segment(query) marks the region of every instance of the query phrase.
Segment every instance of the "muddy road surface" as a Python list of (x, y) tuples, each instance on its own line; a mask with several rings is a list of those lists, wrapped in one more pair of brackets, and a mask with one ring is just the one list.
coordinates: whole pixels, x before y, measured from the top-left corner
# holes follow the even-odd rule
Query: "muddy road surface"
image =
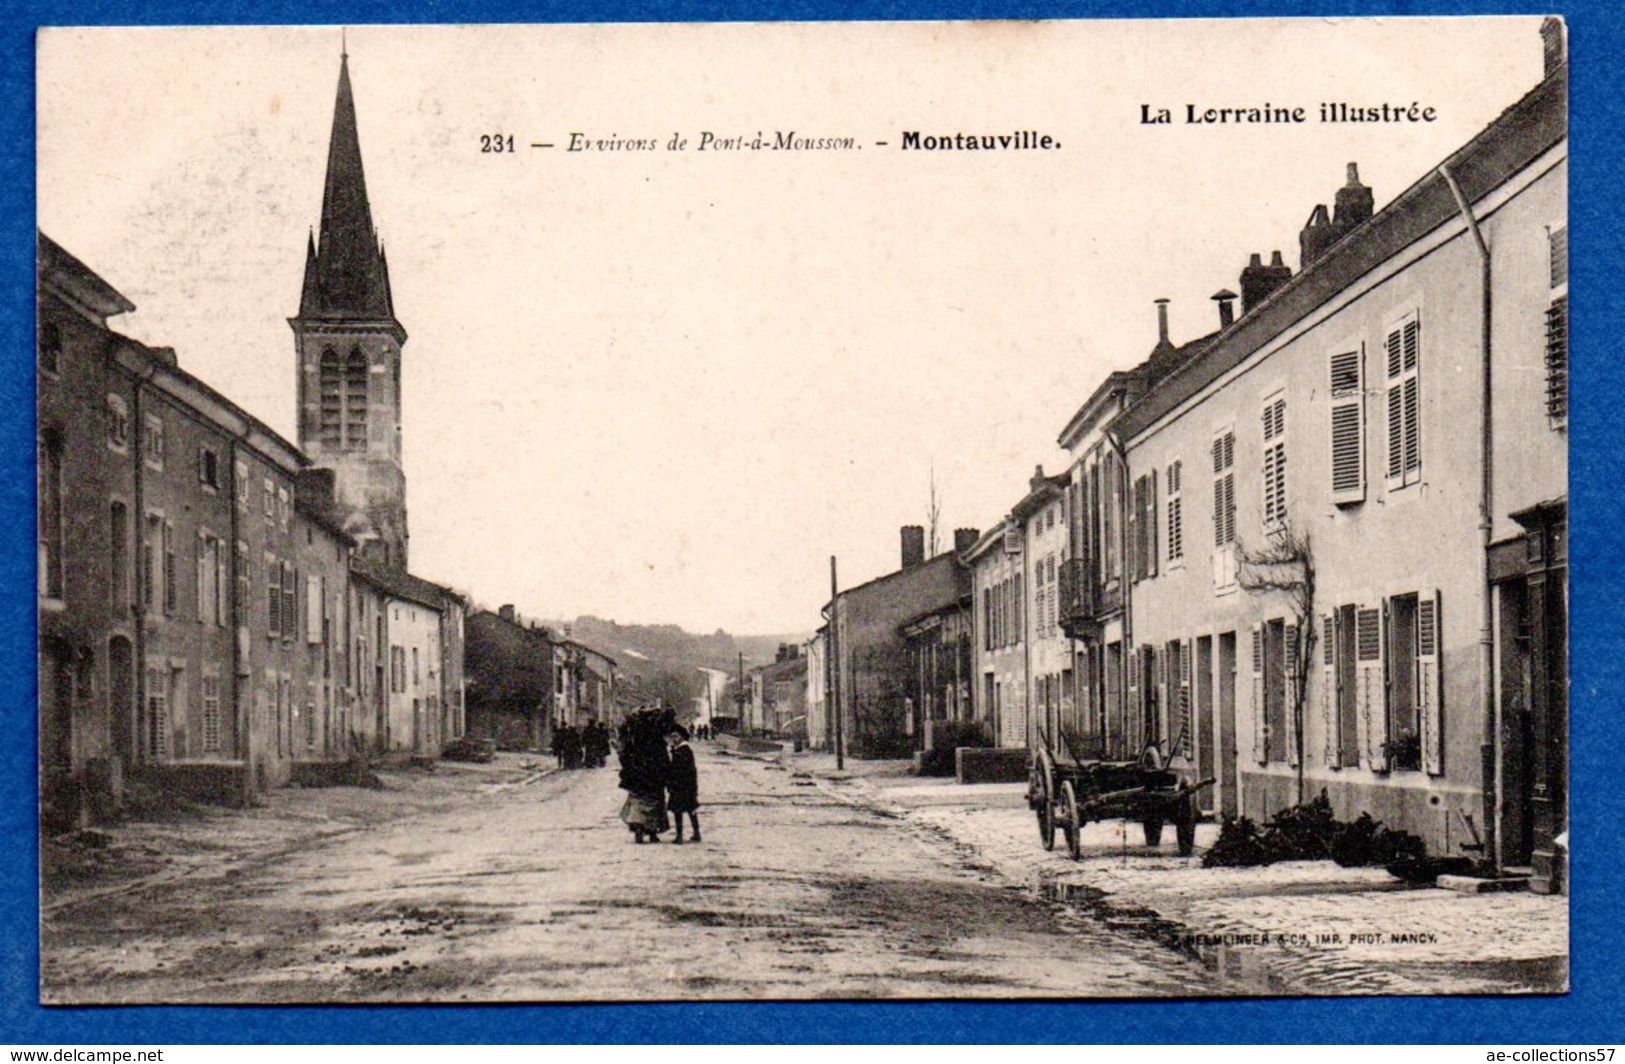
[(211, 853), (113, 889), (47, 899), (42, 925), (42, 998), (50, 1003), (644, 1000), (848, 998), (1180, 996), (1245, 992), (1167, 948), (1114, 931), (1007, 880), (931, 831), (848, 800), (840, 784), (797, 777), (777, 764), (734, 757), (699, 743), (703, 843), (635, 845), (617, 816), (621, 800), (614, 769), (559, 773), (472, 788), (400, 817), (362, 818), (287, 845), (262, 836), (236, 853)]

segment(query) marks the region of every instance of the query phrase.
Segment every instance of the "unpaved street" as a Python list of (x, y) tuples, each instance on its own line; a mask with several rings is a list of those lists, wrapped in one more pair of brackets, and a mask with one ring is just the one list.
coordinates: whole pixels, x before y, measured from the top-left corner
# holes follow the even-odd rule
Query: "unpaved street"
[(939, 835), (847, 800), (840, 784), (797, 777), (777, 764), (727, 756), (700, 744), (703, 844), (635, 846), (616, 816), (621, 799), (613, 768), (466, 789), (451, 800), (404, 818), (319, 835), (288, 849), (261, 841), (253, 853), (206, 856), (134, 887), (47, 906), (42, 930), (43, 996), (47, 1002), (229, 1002), (1009, 996), (1165, 996), (1249, 992), (1163, 947), (1103, 928), (1007, 881)]

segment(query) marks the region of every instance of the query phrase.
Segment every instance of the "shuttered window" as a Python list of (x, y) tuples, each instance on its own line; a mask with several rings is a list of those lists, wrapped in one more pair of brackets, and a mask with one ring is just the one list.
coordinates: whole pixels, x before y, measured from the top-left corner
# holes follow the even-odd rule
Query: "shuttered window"
[(1331, 492), (1333, 504), (1343, 505), (1361, 502), (1365, 497), (1363, 365), (1363, 348), (1355, 347), (1331, 354), (1329, 367), (1331, 404), (1330, 415)]
[(1388, 723), (1384, 679), (1382, 611), (1375, 608), (1362, 607), (1355, 611), (1356, 641), (1356, 710), (1362, 760), (1367, 767), (1375, 771), (1387, 771), (1389, 763)]
[(1545, 318), (1546, 410), (1551, 427), (1558, 428), (1566, 425), (1568, 398), (1568, 278), (1567, 225), (1549, 231), (1549, 262), (1551, 295)]
[(1420, 421), (1421, 411), (1419, 384), (1420, 349), (1420, 326), (1418, 317), (1412, 314), (1390, 328), (1385, 342), (1387, 435), (1388, 448), (1387, 479), (1389, 487), (1400, 487), (1419, 481), (1422, 458)]
[(280, 561), (273, 556), (268, 554), (265, 559), (268, 614), (267, 638), (274, 638), (280, 633), (282, 625), (282, 593), (281, 589), (282, 567)]
[(202, 741), (204, 753), (215, 754), (221, 752), (221, 727), (220, 676), (207, 674), (202, 677)]
[(1168, 464), (1166, 471), (1167, 557), (1170, 563), (1182, 560), (1184, 556), (1182, 492), (1182, 463), (1176, 460)]
[(1224, 547), (1233, 544), (1235, 539), (1234, 444), (1234, 433), (1227, 431), (1213, 440), (1212, 449), (1214, 480), (1214, 542), (1216, 547)]
[(1264, 523), (1266, 527), (1278, 526), (1286, 519), (1286, 403), (1282, 396), (1267, 401), (1262, 412), (1262, 491)]

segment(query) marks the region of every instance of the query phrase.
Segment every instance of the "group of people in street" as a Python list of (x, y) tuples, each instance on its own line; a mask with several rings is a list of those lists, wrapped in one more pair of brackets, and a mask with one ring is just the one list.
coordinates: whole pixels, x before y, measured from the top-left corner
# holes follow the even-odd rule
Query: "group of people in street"
[(609, 728), (600, 721), (592, 721), (579, 729), (567, 722), (561, 721), (554, 728), (550, 752), (558, 759), (560, 769), (599, 768), (605, 766), (611, 749)]
[(656, 842), (671, 825), (668, 815), (675, 820), (674, 844), (684, 844), (684, 816), (692, 830), (692, 842), (701, 842), (698, 808), (697, 767), (692, 749), (688, 745), (689, 734), (670, 710), (641, 710), (626, 717), (619, 734), (620, 787), (628, 793), (620, 814), (637, 843)]

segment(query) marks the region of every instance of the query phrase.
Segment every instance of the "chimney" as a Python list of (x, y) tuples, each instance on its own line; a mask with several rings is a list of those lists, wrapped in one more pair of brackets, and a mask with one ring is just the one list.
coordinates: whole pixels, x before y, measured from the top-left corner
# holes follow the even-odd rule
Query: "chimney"
[(1222, 289), (1211, 297), (1218, 305), (1220, 325), (1221, 329), (1229, 327), (1234, 322), (1234, 301), (1238, 298), (1236, 294), (1228, 289)]
[(1291, 278), (1291, 268), (1284, 265), (1280, 251), (1273, 251), (1269, 266), (1262, 265), (1260, 254), (1252, 254), (1248, 265), (1241, 273), (1241, 294), (1243, 315)]
[(1566, 28), (1561, 18), (1549, 16), (1543, 22), (1540, 28), (1540, 32), (1543, 44), (1543, 77), (1550, 77), (1566, 60)]
[(956, 528), (953, 534), (954, 553), (962, 554), (970, 550), (979, 541), (979, 530), (974, 528)]
[(1157, 307), (1158, 323), (1158, 345), (1165, 345), (1169, 343), (1168, 305), (1170, 300), (1166, 298), (1159, 298), (1154, 301)]
[(925, 532), (922, 525), (910, 525), (901, 527), (901, 569), (908, 569), (923, 563), (925, 559)]
[(501, 619), (510, 623), (517, 623), (515, 612), (515, 608), (513, 604), (504, 604), (499, 607), (499, 615)]
[(1369, 219), (1373, 215), (1374, 197), (1372, 189), (1362, 183), (1359, 177), (1357, 163), (1351, 161), (1347, 166), (1347, 179), (1345, 185), (1337, 191), (1335, 198), (1335, 210), (1332, 222), (1338, 231), (1338, 238)]
[(1317, 204), (1299, 235), (1300, 245), (1300, 268), (1306, 268), (1334, 244), (1341, 234), (1334, 226), (1325, 204)]

